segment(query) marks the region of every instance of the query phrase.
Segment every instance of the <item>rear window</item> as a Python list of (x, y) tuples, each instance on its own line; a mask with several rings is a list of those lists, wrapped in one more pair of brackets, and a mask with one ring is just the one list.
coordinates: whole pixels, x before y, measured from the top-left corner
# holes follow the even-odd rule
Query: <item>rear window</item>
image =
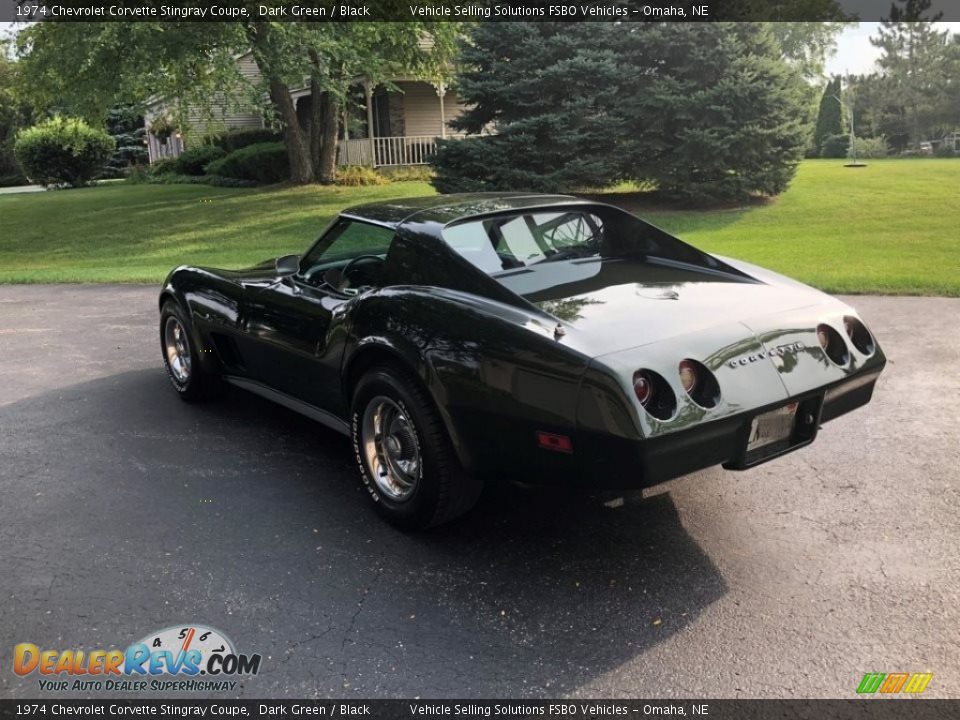
[(459, 254), (480, 269), (489, 274), (526, 267), (540, 263), (593, 256), (599, 252), (604, 222), (594, 214), (578, 210), (574, 211), (534, 212), (511, 216), (500, 216), (466, 222), (446, 227), (443, 233), (445, 241)]

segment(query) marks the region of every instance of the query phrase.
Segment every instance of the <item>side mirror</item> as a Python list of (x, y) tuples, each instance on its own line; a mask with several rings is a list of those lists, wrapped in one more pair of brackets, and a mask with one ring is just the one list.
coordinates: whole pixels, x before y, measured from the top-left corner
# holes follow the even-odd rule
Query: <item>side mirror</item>
[(300, 255), (286, 255), (276, 259), (275, 264), (275, 268), (278, 275), (282, 277), (292, 276), (300, 271)]

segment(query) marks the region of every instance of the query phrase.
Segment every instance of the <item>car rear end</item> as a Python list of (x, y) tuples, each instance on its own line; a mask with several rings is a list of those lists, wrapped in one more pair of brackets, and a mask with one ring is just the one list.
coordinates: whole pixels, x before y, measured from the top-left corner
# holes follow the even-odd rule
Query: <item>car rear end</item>
[(581, 456), (580, 475), (593, 486), (612, 488), (645, 487), (716, 464), (733, 470), (749, 468), (812, 443), (823, 423), (867, 404), (886, 361), (881, 349), (854, 311), (838, 302), (733, 321), (594, 358), (580, 388), (577, 412), (577, 451)]

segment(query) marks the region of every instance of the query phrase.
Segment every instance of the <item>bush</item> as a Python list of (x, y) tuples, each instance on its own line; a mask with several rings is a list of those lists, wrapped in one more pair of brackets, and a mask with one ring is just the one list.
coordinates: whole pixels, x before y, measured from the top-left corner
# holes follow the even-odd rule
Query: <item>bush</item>
[(163, 158), (149, 165), (148, 174), (152, 176), (156, 176), (171, 173), (176, 173), (177, 171), (176, 159), (168, 158)]
[(848, 153), (849, 145), (849, 136), (845, 134), (839, 135), (831, 135), (826, 137), (821, 146), (820, 156), (823, 158), (846, 158)]
[(940, 158), (950, 158), (957, 157), (958, 153), (950, 146), (945, 144), (939, 144), (934, 151), (934, 156)]
[(289, 162), (285, 145), (280, 142), (252, 144), (232, 152), (222, 159), (213, 161), (206, 168), (207, 174), (252, 181), (261, 184), (277, 183), (289, 179)]
[(335, 181), (337, 185), (348, 186), (372, 186), (389, 184), (390, 180), (380, 174), (372, 168), (368, 166), (345, 166), (337, 169)]
[(131, 184), (142, 184), (150, 182), (151, 178), (151, 169), (149, 166), (141, 165), (135, 165), (130, 168), (125, 177), (125, 181)]
[(378, 172), (391, 182), (429, 182), (433, 180), (435, 176), (435, 172), (430, 166), (424, 165), (410, 165), (390, 168), (383, 168)]
[(134, 184), (140, 184), (144, 183), (164, 185), (183, 184), (201, 184), (220, 187), (255, 187), (259, 184), (253, 181), (210, 175), (199, 176), (174, 173), (166, 173), (157, 175), (146, 172), (135, 171), (128, 174), (127, 181)]
[(882, 158), (886, 157), (888, 153), (886, 138), (882, 136), (874, 138), (855, 138), (854, 145), (848, 149), (848, 156), (853, 157), (854, 155), (853, 150), (856, 149), (856, 157), (859, 159)]
[(206, 144), (187, 149), (172, 162), (173, 171), (181, 174), (199, 176), (205, 174), (205, 169), (207, 165), (226, 156), (226, 152), (218, 146)]
[(18, 133), (14, 148), (17, 159), (29, 179), (45, 186), (58, 185), (82, 186), (99, 176), (115, 147), (114, 139), (103, 130), (92, 128), (80, 119), (57, 116)]
[(245, 129), (230, 131), (224, 134), (211, 138), (213, 144), (223, 149), (226, 154), (254, 144), (282, 142), (282, 133), (269, 129)]

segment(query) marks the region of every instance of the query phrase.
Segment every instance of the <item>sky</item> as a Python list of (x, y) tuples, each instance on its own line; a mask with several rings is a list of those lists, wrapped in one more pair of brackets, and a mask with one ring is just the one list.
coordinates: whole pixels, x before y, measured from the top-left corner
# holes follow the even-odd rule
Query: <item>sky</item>
[[(826, 67), (828, 75), (853, 73), (858, 74), (869, 73), (872, 69), (880, 54), (879, 50), (869, 43), (869, 36), (877, 34), (878, 22), (862, 22), (857, 25), (846, 28), (837, 39), (837, 50), (833, 57), (828, 60)], [(960, 22), (942, 22), (936, 24), (942, 29), (948, 29), (955, 33), (960, 33)]]

